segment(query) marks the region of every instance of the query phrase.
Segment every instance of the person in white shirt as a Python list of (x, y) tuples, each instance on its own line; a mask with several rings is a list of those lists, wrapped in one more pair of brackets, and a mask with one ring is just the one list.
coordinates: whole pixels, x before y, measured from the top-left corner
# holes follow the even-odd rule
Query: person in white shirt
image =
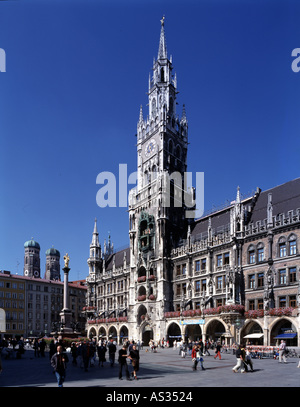
[(281, 343), (279, 347), (279, 363), (282, 363), (282, 358), (284, 362), (284, 363), (288, 363), (287, 362), (285, 355), (286, 348), (286, 344), (283, 339), (282, 341), (281, 339)]

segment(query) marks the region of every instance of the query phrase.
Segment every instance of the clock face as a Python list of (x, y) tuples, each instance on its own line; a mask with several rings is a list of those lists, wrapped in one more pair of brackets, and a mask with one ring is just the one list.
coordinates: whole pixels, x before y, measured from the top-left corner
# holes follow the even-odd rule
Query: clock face
[(156, 144), (155, 140), (151, 139), (153, 140), (151, 140), (146, 144), (145, 151), (145, 156), (149, 156), (155, 152)]
[(24, 270), (26, 271), (24, 273), (26, 277), (28, 274), (28, 270)]
[(37, 277), (39, 277), (39, 273), (36, 269), (34, 272), (34, 276)]

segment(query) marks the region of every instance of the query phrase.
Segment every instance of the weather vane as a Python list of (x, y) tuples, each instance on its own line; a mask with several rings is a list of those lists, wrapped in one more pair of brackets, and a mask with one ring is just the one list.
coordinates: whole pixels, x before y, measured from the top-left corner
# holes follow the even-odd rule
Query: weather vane
[(165, 16), (163, 16), (161, 20), (159, 21), (161, 21), (161, 25), (164, 26), (164, 24)]

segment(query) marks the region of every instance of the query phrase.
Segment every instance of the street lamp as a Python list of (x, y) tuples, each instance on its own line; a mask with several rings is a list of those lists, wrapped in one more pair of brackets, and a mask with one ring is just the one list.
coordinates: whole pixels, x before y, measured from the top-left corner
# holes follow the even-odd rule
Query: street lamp
[(237, 330), (237, 338), (239, 344), (240, 342), (240, 330), (242, 323), (242, 321), (237, 317), (234, 324)]

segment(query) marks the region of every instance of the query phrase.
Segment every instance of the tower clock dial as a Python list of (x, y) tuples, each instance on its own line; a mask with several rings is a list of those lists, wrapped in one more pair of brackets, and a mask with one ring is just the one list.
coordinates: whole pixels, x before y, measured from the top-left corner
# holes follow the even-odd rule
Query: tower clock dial
[(148, 157), (154, 153), (156, 149), (156, 143), (154, 139), (152, 139), (146, 144), (145, 149), (145, 156)]

